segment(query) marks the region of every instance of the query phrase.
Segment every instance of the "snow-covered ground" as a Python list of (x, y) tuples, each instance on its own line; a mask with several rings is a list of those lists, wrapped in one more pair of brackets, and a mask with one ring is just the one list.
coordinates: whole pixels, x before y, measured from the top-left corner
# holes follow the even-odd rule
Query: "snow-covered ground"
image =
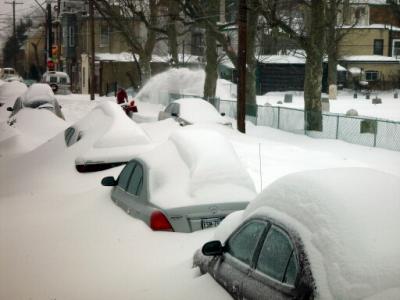
[[(129, 216), (111, 201), (110, 188), (101, 186), (100, 181), (105, 176), (118, 176), (121, 167), (95, 173), (79, 174), (73, 166), (80, 147), (65, 147), (63, 130), (83, 117), (101, 101), (114, 101), (113, 97), (105, 97), (90, 101), (88, 95), (64, 95), (57, 96), (67, 121), (57, 119), (47, 111), (27, 110), (19, 115), (13, 127), (8, 126), (5, 119), (0, 119), (0, 299), (230, 299), (229, 295), (208, 275), (199, 276), (198, 270), (191, 268), (193, 252), (205, 242), (213, 238), (214, 229), (187, 234), (163, 232), (153, 232), (142, 222)], [(270, 183), (284, 175), (304, 170), (347, 167), (352, 166), (369, 167), (400, 176), (400, 152), (349, 144), (338, 140), (320, 140), (247, 123), (247, 134), (242, 134), (235, 130), (217, 125), (204, 126), (222, 133), (232, 142), (235, 150), (251, 176), (259, 192)], [(365, 109), (379, 117), (395, 118), (400, 115), (400, 99), (391, 100), (389, 92), (380, 106), (365, 105)], [(140, 123), (152, 138), (158, 140), (165, 139), (176, 127), (167, 122)], [(163, 104), (137, 101), (139, 112), (134, 118), (139, 121), (155, 119)], [(350, 94), (331, 103), (331, 107), (338, 106), (342, 112), (353, 107), (356, 102), (365, 100), (352, 100)], [(220, 94), (231, 95), (227, 84), (219, 84)], [(159, 80), (147, 89), (155, 92), (158, 84), (169, 85)], [(185, 85), (192, 87), (199, 85), (197, 76), (195, 82), (185, 81)], [(274, 105), (272, 95), (265, 95), (267, 101)], [(301, 105), (295, 96), (294, 105)]]

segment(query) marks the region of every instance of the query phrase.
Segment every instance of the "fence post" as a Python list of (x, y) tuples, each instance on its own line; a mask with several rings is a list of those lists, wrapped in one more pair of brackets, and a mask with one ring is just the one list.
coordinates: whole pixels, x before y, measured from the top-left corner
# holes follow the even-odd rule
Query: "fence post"
[(280, 106), (278, 106), (278, 123), (277, 121), (278, 125), (277, 123), (277, 129), (280, 129)]
[(376, 141), (377, 137), (378, 125), (379, 123), (376, 119), (376, 126), (374, 132), (374, 142), (373, 147), (376, 147)]
[(339, 119), (340, 121), (339, 115), (337, 115), (337, 119), (336, 132), (336, 139), (338, 139), (339, 133)]

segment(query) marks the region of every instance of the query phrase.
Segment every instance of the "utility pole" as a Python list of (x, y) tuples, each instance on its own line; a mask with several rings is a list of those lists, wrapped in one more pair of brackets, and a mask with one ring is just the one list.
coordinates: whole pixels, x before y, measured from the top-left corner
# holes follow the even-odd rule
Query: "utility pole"
[(246, 0), (239, 0), (238, 25), (238, 29), (239, 33), (238, 42), (238, 60), (237, 64), (238, 68), (237, 100), (237, 127), (240, 132), (245, 133), (245, 119), (246, 109), (245, 105), (246, 101), (246, 61), (247, 39), (247, 7)]
[[(15, 2), (15, 0), (11, 2), (5, 2), (5, 4), (11, 4), (13, 9), (13, 33), (14, 41), (17, 45), (16, 27), (16, 17), (15, 6), (17, 5), (21, 5), (24, 3), (17, 2)], [(14, 66), (12, 67), (16, 68), (16, 57), (17, 53), (14, 53), (14, 60), (13, 62)]]
[(95, 42), (94, 21), (94, 0), (89, 0), (89, 4), (90, 24), (90, 42), (91, 46), (90, 69), (90, 98), (91, 100), (95, 100)]
[(53, 42), (52, 35), (52, 21), (51, 8), (51, 4), (50, 0), (47, 0), (46, 11), (47, 9), (47, 17), (46, 22), (47, 26), (47, 61), (52, 61), (52, 46)]

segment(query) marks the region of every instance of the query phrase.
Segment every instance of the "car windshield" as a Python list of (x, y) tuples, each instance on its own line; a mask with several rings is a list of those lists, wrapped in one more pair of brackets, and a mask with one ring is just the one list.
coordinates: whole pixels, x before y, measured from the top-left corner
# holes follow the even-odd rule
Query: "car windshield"
[(45, 104), (53, 105), (52, 104), (52, 103), (47, 100), (35, 100), (33, 101), (28, 101), (24, 103), (25, 107), (36, 108), (37, 108)]

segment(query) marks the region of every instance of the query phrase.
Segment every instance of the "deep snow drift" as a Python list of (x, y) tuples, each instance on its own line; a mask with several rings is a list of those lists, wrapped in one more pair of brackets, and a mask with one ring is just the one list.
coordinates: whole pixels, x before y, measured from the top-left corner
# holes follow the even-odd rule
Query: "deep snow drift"
[[(95, 106), (104, 101), (116, 101), (113, 97), (98, 98), (91, 102), (88, 95), (57, 95), (67, 121), (59, 120), (49, 114), (43, 115), (34, 110), (28, 110), (19, 116), (13, 128), (2, 122), (0, 126), (0, 299), (209, 299), (230, 299), (229, 295), (208, 276), (199, 276), (198, 271), (191, 268), (192, 254), (205, 242), (214, 238), (214, 229), (187, 234), (153, 232), (142, 222), (127, 215), (114, 204), (110, 197), (110, 188), (101, 186), (99, 181), (106, 176), (118, 176), (121, 167), (90, 174), (79, 174), (74, 167), (75, 160), (85, 149), (78, 143), (66, 148), (63, 130), (88, 114)], [(282, 176), (303, 170), (348, 167), (370, 167), (400, 176), (400, 152), (354, 145), (335, 140), (320, 140), (247, 123), (247, 135), (225, 127), (210, 125), (206, 127), (224, 134), (231, 142), (236, 153), (249, 173), (258, 191)], [(150, 136), (160, 142), (166, 139), (176, 127), (176, 122), (165, 121), (139, 124)], [(156, 116), (163, 106), (138, 101), (139, 115)], [(157, 89), (157, 84), (171, 84), (160, 79), (147, 87), (149, 91)], [(199, 86), (196, 78), (185, 82), (188, 87)], [(15, 135), (25, 145), (23, 149), (11, 140)]]

